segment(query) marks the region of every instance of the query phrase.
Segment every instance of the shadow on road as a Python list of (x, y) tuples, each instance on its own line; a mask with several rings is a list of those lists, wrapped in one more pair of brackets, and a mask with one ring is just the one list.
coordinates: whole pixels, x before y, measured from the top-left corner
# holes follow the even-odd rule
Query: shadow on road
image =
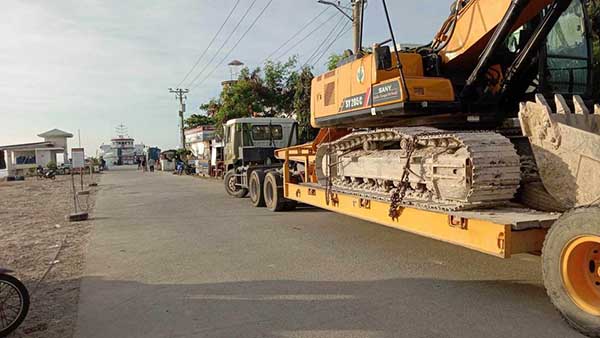
[[(93, 309), (80, 303), (80, 337), (118, 336), (118, 327), (134, 330), (128, 337), (260, 337), (264, 338), (287, 337), (349, 337), (351, 332), (363, 332), (356, 336), (397, 337), (498, 337), (516, 336), (539, 337), (577, 337), (576, 333), (564, 324), (548, 300), (543, 287), (512, 281), (460, 281), (429, 279), (397, 279), (345, 282), (277, 280), (252, 281), (189, 285), (159, 284), (151, 285), (125, 281), (114, 281), (97, 278), (86, 278), (84, 292), (93, 292)], [(348, 335), (334, 335), (345, 331)]]

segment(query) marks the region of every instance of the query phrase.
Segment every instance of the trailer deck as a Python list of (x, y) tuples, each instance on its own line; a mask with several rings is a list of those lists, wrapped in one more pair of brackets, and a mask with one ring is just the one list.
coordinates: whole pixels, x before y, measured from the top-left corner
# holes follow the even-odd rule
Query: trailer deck
[(289, 199), (379, 224), (468, 248), (502, 258), (510, 258), (512, 254), (525, 253), (540, 253), (547, 230), (560, 215), (556, 213), (546, 213), (520, 207), (514, 205), (500, 208), (454, 212), (449, 213), (416, 209), (408, 207), (401, 207), (396, 218), (389, 217), (389, 203), (377, 200), (371, 200), (327, 189), (313, 183), (295, 184), (284, 181), (284, 196)]

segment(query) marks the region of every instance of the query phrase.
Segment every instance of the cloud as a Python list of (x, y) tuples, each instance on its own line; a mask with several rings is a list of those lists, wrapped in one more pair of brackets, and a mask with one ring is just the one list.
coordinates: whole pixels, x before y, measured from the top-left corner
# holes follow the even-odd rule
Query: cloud
[[(109, 142), (117, 124), (124, 123), (129, 127), (130, 135), (140, 141), (168, 148), (177, 146), (177, 104), (166, 88), (176, 85), (188, 71), (210, 40), (234, 4), (234, 0), (213, 1), (183, 0), (172, 1), (128, 0), (76, 1), (55, 0), (35, 2), (14, 2), (0, 13), (0, 112), (0, 121), (10, 121), (11, 126), (0, 135), (0, 144), (31, 141), (40, 132), (57, 127), (75, 133), (80, 128), (84, 145), (92, 154), (102, 142)], [(264, 16), (231, 55), (230, 59), (238, 59), (250, 66), (258, 65), (265, 57), (324, 8), (315, 1), (275, 0)], [(423, 0), (417, 4), (402, 2), (389, 3), (399, 40), (425, 42), (431, 38), (447, 13), (448, 6), (432, 0)], [(229, 69), (222, 65), (204, 84), (189, 94), (188, 111), (192, 112), (198, 105), (219, 93), (221, 80), (229, 78)], [(370, 2), (368, 10), (364, 44), (387, 39), (387, 34), (378, 0)], [(310, 55), (327, 32), (327, 25), (320, 34), (308, 40), (297, 51), (301, 61)], [(267, 1), (259, 0), (248, 18), (222, 53), (226, 53)], [(349, 34), (334, 47), (340, 51), (351, 46)], [(234, 23), (239, 19), (249, 2), (244, 0), (232, 18)], [(218, 40), (208, 54), (215, 53), (222, 40)], [(233, 24), (225, 29), (226, 34), (232, 29)]]

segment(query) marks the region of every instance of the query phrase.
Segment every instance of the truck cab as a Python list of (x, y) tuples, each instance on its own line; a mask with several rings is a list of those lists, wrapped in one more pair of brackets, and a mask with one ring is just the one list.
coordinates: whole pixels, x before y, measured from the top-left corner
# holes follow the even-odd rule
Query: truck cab
[(275, 157), (275, 150), (296, 145), (298, 136), (298, 124), (294, 119), (284, 118), (240, 118), (229, 120), (224, 126), (224, 147), (225, 189), (229, 195), (239, 198), (245, 197), (248, 193), (251, 174), (258, 175), (260, 172), (259, 183), (266, 172), (273, 170), (281, 170), (282, 162)]
[(229, 120), (224, 127), (224, 140), (225, 144), (224, 153), (224, 158), (226, 170), (228, 171), (239, 166), (254, 164), (271, 164), (277, 162), (274, 153), (275, 149), (296, 145), (298, 133), (297, 123), (294, 119), (282, 118), (240, 118)]

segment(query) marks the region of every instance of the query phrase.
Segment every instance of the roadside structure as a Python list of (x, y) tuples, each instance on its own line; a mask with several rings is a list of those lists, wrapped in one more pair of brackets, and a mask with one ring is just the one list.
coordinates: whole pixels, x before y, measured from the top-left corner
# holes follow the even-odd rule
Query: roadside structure
[(160, 156), (160, 165), (159, 170), (167, 172), (170, 172), (175, 170), (175, 159), (177, 151), (173, 149), (169, 150), (161, 151)]
[(45, 167), (48, 163), (52, 162), (58, 164), (58, 155), (62, 155), (62, 162), (68, 162), (68, 146), (67, 142), (68, 138), (72, 138), (73, 134), (57, 129), (53, 129), (46, 132), (36, 135), (44, 140), (43, 141), (28, 143), (0, 146), (0, 151), (4, 153), (4, 158), (8, 175), (23, 175), (33, 168), (34, 169), (40, 165)]
[(210, 172), (210, 176), (215, 177), (220, 177), (222, 178), (225, 172), (224, 167), (224, 142), (217, 138), (216, 138), (211, 141), (211, 149)]
[(211, 142), (215, 137), (215, 128), (211, 125), (198, 126), (198, 127), (185, 130), (186, 149), (191, 151), (195, 167), (196, 167), (196, 173), (202, 175), (210, 175), (211, 149)]

